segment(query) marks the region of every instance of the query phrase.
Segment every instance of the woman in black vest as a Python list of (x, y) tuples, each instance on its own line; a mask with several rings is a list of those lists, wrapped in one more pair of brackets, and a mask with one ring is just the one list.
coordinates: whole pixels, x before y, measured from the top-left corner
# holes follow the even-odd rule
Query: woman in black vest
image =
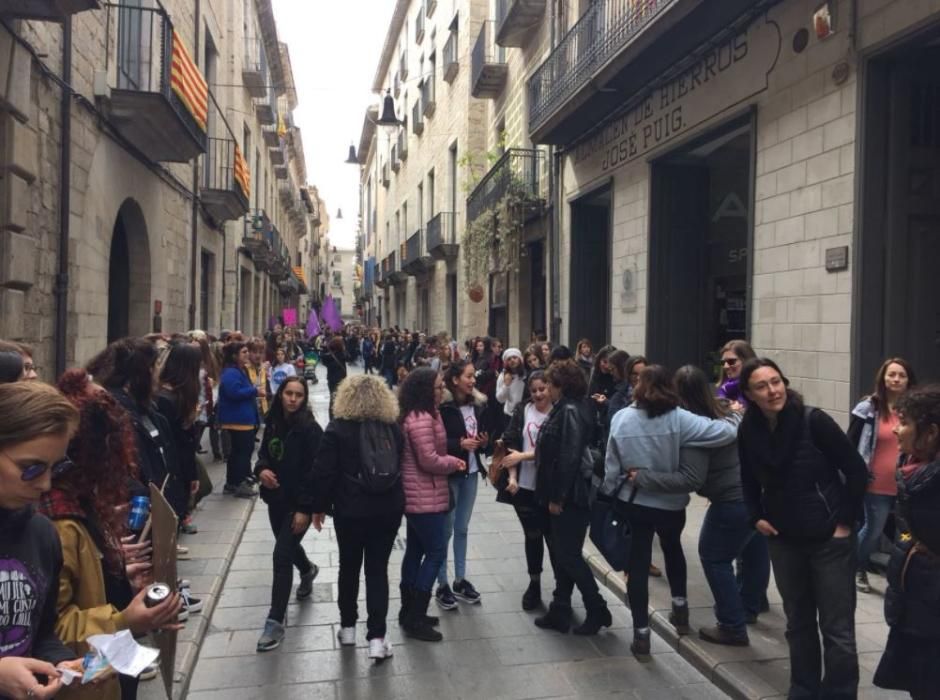
[(935, 384), (912, 390), (897, 401), (898, 425), (895, 430), (903, 457), (897, 476), (898, 486), (897, 512), (901, 534), (895, 544), (888, 570), (888, 588), (885, 601), (886, 619), (891, 628), (885, 650), (874, 677), (874, 684), (879, 687), (907, 691), (914, 700), (925, 700), (936, 697), (940, 688), (940, 577), (940, 424), (940, 385)]
[(260, 496), (268, 506), (269, 521), (276, 540), (273, 556), (272, 602), (262, 635), (257, 644), (257, 652), (275, 649), (285, 637), (286, 615), (293, 578), (293, 568), (297, 567), (301, 579), (296, 592), (297, 600), (309, 599), (319, 568), (308, 559), (301, 543), (311, 523), (311, 515), (314, 511), (310, 480), (315, 458), (323, 432), (311, 411), (307, 383), (300, 377), (294, 376), (287, 379), (281, 384), (266, 418), (264, 433), (254, 472), (261, 485)]
[[(755, 357), (744, 365), (739, 382), (750, 404), (739, 430), (739, 451), (745, 500), (751, 521), (761, 535), (767, 537), (777, 585), (783, 600), (791, 662), (790, 697), (856, 698), (859, 674), (855, 638), (856, 522), (860, 515), (868, 474), (863, 460), (837, 424), (823, 410), (805, 406), (799, 393), (788, 388), (789, 382), (772, 359)], [(825, 664), (819, 643), (820, 632), (825, 650)]]

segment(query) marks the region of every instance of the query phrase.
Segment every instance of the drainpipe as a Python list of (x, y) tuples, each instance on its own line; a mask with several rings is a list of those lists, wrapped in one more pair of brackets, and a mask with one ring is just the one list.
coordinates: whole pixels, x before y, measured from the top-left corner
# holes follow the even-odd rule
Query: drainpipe
[[(199, 156), (193, 160), (192, 181), (191, 237), (190, 292), (189, 319), (189, 330), (196, 329), (196, 284), (197, 268), (196, 257), (198, 250), (198, 217), (199, 199), (198, 195), (199, 189)], [(198, 65), (200, 48), (201, 0), (195, 0), (194, 23), (194, 53)]]
[[(546, 329), (552, 342), (556, 343), (560, 342), (560, 330), (561, 324), (559, 278), (560, 257), (559, 242), (561, 207), (560, 201), (559, 172), (560, 157), (554, 146), (549, 146), (549, 192), (552, 199), (552, 213), (549, 223), (549, 245), (550, 308), (549, 329)], [(555, 50), (557, 40), (556, 27), (558, 18), (557, 14), (559, 10), (556, 0), (552, 0), (551, 5), (550, 34), (550, 49)]]
[(55, 377), (59, 376), (66, 370), (66, 360), (68, 321), (68, 296), (70, 259), (69, 252), (70, 222), (71, 110), (71, 95), (68, 87), (71, 82), (72, 62), (72, 30), (71, 17), (67, 16), (63, 21), (62, 44), (62, 91), (60, 104), (61, 120), (60, 138), (61, 142), (59, 193), (59, 220), (58, 262), (54, 293), (56, 300), (56, 308), (54, 342)]

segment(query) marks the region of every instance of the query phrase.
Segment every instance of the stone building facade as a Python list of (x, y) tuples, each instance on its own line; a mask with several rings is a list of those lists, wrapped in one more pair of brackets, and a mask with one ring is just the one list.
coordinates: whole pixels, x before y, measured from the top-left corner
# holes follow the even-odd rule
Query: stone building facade
[[(49, 373), (88, 359), (107, 342), (122, 335), (180, 331), (198, 326), (216, 334), (225, 327), (258, 333), (283, 306), (303, 304), (301, 283), (292, 270), (312, 229), (312, 206), (300, 195), (306, 179), (302, 142), (289, 114), (296, 105), (287, 47), (279, 42), (269, 0), (173, 0), (136, 3), (48, 2), (31, 3), (30, 18), (0, 7), (13, 32), (0, 28), (0, 132), (0, 227), (0, 336), (34, 344), (39, 364)], [(189, 106), (174, 86), (182, 75), (185, 91), (204, 81)], [(81, 11), (61, 15), (62, 8)]]

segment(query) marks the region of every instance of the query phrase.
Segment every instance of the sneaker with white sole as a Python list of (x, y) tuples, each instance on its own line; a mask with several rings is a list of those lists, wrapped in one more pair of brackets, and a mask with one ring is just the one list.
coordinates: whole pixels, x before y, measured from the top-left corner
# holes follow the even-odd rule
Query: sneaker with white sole
[(453, 588), (453, 595), (458, 599), (469, 604), (478, 604), (482, 601), (479, 593), (471, 583), (467, 579), (463, 579), (454, 583)]
[(266, 619), (263, 632), (257, 643), (256, 648), (256, 652), (263, 652), (273, 650), (279, 646), (285, 637), (286, 632), (284, 625), (272, 619)]
[(193, 614), (197, 614), (201, 612), (204, 604), (202, 599), (200, 599), (192, 595), (190, 588), (186, 587), (180, 587), (179, 592), (183, 602), (184, 608)]
[(177, 616), (177, 621), (181, 623), (186, 622), (190, 615), (189, 611), (184, 605), (179, 612)]
[(435, 596), (435, 599), (439, 607), (444, 610), (457, 610), (458, 604), (453, 592), (448, 584), (443, 584), (438, 586)]
[(356, 642), (356, 628), (354, 627), (341, 627), (337, 635), (339, 641), (342, 646), (355, 646)]
[(156, 678), (159, 671), (159, 660), (157, 660), (145, 667), (143, 671), (139, 674), (138, 679), (140, 681), (148, 681)]
[(384, 637), (385, 638), (374, 638), (369, 641), (369, 648), (368, 657), (375, 660), (380, 661), (393, 656), (392, 645), (388, 638)]

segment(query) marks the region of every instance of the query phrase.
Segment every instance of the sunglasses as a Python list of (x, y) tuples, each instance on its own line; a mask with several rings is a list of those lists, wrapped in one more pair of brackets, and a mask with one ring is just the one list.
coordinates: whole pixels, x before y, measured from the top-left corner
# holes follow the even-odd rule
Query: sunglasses
[(49, 469), (53, 479), (65, 473), (74, 466), (72, 461), (67, 457), (51, 465), (40, 462), (18, 467), (21, 469), (21, 479), (27, 482), (36, 480), (40, 477)]
[(722, 365), (729, 366), (735, 366), (739, 362), (738, 358), (727, 358), (721, 360)]

